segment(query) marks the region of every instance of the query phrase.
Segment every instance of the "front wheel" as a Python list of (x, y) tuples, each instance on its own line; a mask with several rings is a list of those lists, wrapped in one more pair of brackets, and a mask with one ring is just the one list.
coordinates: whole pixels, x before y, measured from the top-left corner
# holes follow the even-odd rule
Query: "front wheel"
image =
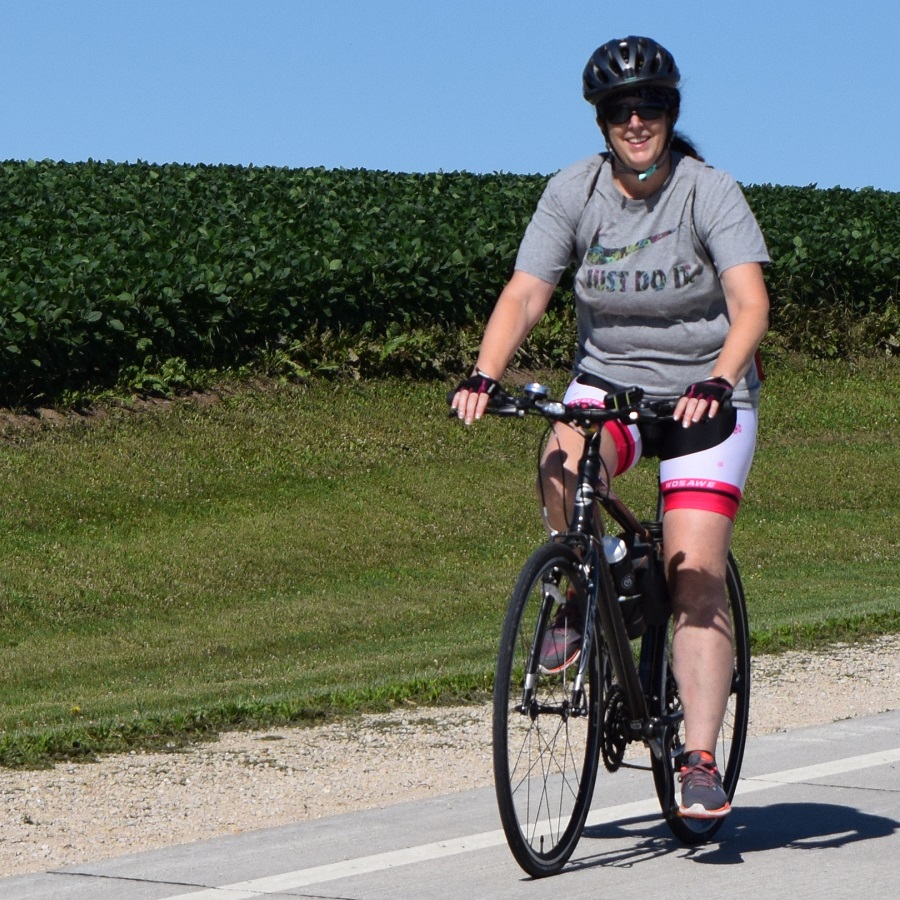
[[(493, 701), (493, 756), (496, 793), (501, 821), (512, 853), (522, 868), (536, 878), (557, 873), (571, 856), (580, 837), (591, 801), (598, 765), (603, 686), (600, 671), (601, 642), (595, 632), (588, 658), (583, 665), (580, 658), (558, 673), (546, 674), (539, 668), (537, 657), (545, 630), (565, 604), (579, 604), (582, 611), (586, 608), (587, 593), (578, 557), (569, 546), (551, 542), (537, 549), (524, 566), (511, 597), (499, 647)], [(583, 682), (578, 686), (577, 673), (583, 673)]]
[[(651, 759), (656, 791), (667, 823), (676, 837), (688, 844), (698, 844), (710, 839), (722, 824), (723, 819), (704, 819), (682, 818), (678, 813), (677, 779), (684, 747), (683, 711), (671, 664), (672, 627), (671, 620), (668, 625), (651, 629), (645, 634), (642, 652), (651, 658), (650, 706), (668, 725), (665, 733), (664, 752), (661, 757), (654, 754)], [(733, 798), (738, 781), (746, 740), (749, 715), (750, 677), (750, 645), (746, 602), (736, 563), (729, 553), (726, 577), (726, 591), (733, 637), (733, 660), (732, 681), (724, 721), (718, 737), (715, 755), (722, 774), (723, 786), (730, 802)]]

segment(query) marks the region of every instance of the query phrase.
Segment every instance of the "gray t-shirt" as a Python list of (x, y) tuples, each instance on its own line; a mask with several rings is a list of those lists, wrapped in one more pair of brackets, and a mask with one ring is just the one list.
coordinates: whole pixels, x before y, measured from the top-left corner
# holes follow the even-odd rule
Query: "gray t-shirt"
[[(709, 377), (730, 325), (719, 274), (729, 267), (746, 262), (770, 262), (764, 239), (739, 186), (730, 175), (691, 158), (673, 153), (673, 170), (663, 187), (651, 197), (639, 200), (625, 198), (612, 181), (612, 165), (603, 155), (596, 155), (562, 170), (549, 181), (520, 245), (515, 267), (555, 285), (570, 265), (580, 264), (574, 281), (579, 339), (574, 371), (595, 374), (617, 388), (638, 384), (652, 397), (678, 397), (687, 385)], [(753, 367), (736, 387), (734, 401), (737, 407), (756, 407), (760, 381)]]

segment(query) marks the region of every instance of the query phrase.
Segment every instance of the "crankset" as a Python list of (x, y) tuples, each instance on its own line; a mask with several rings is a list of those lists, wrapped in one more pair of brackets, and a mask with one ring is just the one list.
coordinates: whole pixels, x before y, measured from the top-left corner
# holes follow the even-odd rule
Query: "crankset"
[(601, 745), (601, 753), (605, 767), (611, 773), (617, 771), (623, 761), (625, 752), (630, 739), (630, 727), (628, 707), (626, 697), (623, 690), (617, 685), (613, 685), (608, 693), (604, 718)]

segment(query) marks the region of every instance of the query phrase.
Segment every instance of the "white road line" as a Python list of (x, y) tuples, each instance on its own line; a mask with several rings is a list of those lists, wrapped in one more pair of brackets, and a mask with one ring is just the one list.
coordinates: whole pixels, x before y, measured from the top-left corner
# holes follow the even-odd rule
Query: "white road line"
[(770, 788), (781, 784), (796, 783), (838, 775), (848, 772), (880, 765), (886, 765), (900, 761), (900, 747), (831, 761), (823, 763), (739, 780), (736, 794), (740, 795)]
[[(502, 829), (309, 868), (171, 896), (163, 900), (246, 900), (343, 878), (489, 848), (506, 843)], [(736, 793), (742, 796), (788, 784), (793, 784), (829, 777), (876, 766), (900, 762), (900, 747), (798, 768), (741, 779)], [(659, 808), (656, 799), (639, 801), (592, 811), (586, 825), (593, 826), (651, 813)]]

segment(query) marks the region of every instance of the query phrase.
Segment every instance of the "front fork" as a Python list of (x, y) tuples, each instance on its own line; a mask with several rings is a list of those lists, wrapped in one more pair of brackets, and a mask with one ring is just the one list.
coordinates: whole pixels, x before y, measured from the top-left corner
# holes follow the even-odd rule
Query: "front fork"
[[(542, 642), (550, 622), (551, 611), (565, 601), (558, 589), (558, 582), (552, 578), (547, 580), (542, 587), (542, 601), (534, 633), (519, 711), (533, 716), (536, 711), (535, 704), (536, 692), (540, 677), (539, 660)], [(593, 627), (584, 627), (581, 652), (563, 703), (550, 709), (545, 707), (543, 711), (558, 711), (567, 716), (586, 716), (587, 712), (584, 689), (587, 670), (593, 647), (594, 631)], [(596, 593), (592, 579), (599, 559), (596, 547), (590, 545), (580, 551), (585, 560), (577, 567), (583, 581), (585, 606), (583, 623), (593, 623), (596, 613)]]

